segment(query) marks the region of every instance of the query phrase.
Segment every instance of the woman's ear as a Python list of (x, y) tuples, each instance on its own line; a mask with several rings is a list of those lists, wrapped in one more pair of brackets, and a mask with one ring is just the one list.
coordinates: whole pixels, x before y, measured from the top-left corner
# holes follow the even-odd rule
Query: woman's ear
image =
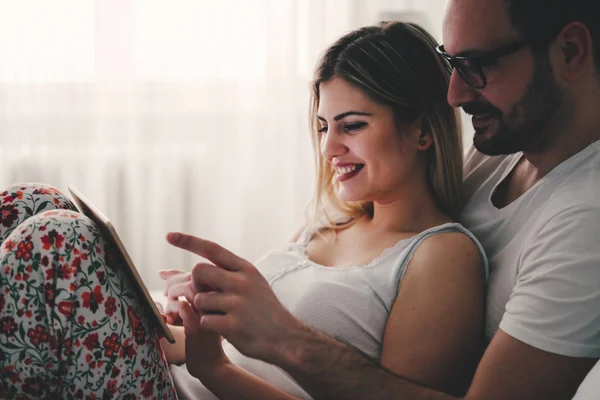
[(417, 148), (422, 151), (426, 151), (432, 147), (434, 143), (433, 138), (429, 124), (421, 115), (420, 133), (418, 139)]

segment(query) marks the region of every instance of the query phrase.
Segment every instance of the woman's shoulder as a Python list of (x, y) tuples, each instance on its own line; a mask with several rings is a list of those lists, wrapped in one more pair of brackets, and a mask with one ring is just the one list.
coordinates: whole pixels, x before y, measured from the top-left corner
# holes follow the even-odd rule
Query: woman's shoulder
[(429, 272), (436, 273), (441, 268), (448, 272), (452, 272), (460, 274), (469, 273), (470, 268), (483, 273), (483, 279), (487, 282), (488, 270), (488, 265), (486, 256), (483, 248), (475, 236), (459, 223), (447, 223), (427, 230), (420, 234), (419, 242), (415, 247), (414, 254), (410, 263), (422, 265), (421, 269)]

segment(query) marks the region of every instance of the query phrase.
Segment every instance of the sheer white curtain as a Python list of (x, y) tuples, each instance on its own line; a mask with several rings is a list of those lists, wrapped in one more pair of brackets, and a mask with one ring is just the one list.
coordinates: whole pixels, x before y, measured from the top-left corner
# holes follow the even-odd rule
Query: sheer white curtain
[(350, 2), (325, 0), (222, 0), (216, 1), (170, 0), (28, 0), (0, 2), (0, 160), (0, 186), (18, 182), (45, 182), (63, 189), (72, 182), (112, 219), (149, 286), (158, 287), (156, 268), (189, 267), (195, 260), (167, 246), (163, 236), (170, 230), (181, 230), (215, 240), (252, 260), (269, 248), (285, 242), (301, 224), (312, 189), (313, 168), (307, 120), (308, 84), (317, 55), (330, 41), (352, 27)]
[(271, 247), (284, 243), (303, 222), (305, 207), (312, 193), (313, 170), (308, 125), (308, 83), (319, 53), (335, 39), (352, 28), (386, 18), (385, 11), (403, 9), (402, 1), (322, 0), (0, 0), (0, 187), (17, 182), (46, 182), (64, 190), (72, 182), (113, 220), (146, 282), (153, 288), (161, 287), (155, 273), (158, 268), (188, 268), (196, 259), (169, 247), (163, 239), (168, 230), (181, 230), (217, 241), (252, 260)]

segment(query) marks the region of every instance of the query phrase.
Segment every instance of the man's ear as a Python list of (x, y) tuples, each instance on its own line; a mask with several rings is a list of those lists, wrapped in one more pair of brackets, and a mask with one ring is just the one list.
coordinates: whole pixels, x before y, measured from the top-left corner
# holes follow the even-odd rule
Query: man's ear
[(592, 40), (588, 28), (583, 24), (579, 22), (572, 22), (566, 26), (557, 37), (554, 52), (555, 67), (562, 78), (568, 81), (575, 81), (589, 69), (593, 70), (594, 66), (592, 47)]

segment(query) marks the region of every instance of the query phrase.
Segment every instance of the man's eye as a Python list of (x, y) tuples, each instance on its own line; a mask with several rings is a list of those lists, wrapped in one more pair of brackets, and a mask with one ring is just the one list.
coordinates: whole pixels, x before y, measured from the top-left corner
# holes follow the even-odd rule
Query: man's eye
[(499, 60), (497, 59), (492, 59), (488, 60), (481, 60), (476, 63), (480, 66), (479, 67), (487, 70), (491, 70), (498, 66), (499, 64)]
[(355, 123), (350, 123), (345, 125), (344, 127), (346, 131), (356, 131), (361, 129), (367, 125), (365, 122), (357, 122)]

